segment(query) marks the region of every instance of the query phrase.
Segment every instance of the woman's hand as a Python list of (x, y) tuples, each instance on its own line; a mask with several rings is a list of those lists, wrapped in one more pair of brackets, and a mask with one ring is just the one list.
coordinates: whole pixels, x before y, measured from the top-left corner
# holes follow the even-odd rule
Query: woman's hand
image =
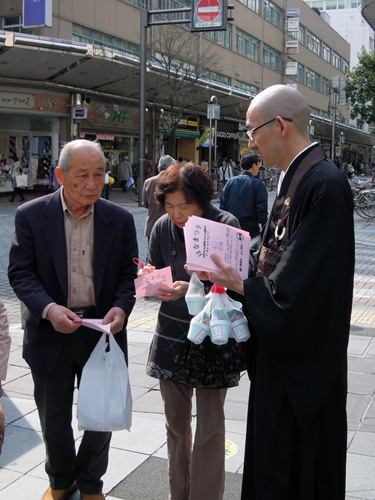
[(173, 283), (173, 288), (162, 287), (158, 287), (159, 293), (153, 296), (154, 299), (161, 301), (175, 301), (186, 295), (188, 289), (189, 283), (184, 281), (177, 281)]
[(153, 266), (149, 264), (147, 264), (137, 275), (137, 277), (140, 277), (152, 272), (155, 270), (155, 266)]

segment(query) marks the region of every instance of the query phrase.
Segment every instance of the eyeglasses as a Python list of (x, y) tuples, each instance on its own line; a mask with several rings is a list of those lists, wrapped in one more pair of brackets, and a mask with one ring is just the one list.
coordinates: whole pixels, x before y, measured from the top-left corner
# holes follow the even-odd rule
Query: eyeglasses
[[(277, 117), (274, 118), (256, 127), (246, 131), (247, 136), (252, 140), (254, 139), (254, 133), (261, 128), (276, 120)], [(291, 122), (293, 122), (293, 119), (290, 118), (280, 117), (284, 120)]]

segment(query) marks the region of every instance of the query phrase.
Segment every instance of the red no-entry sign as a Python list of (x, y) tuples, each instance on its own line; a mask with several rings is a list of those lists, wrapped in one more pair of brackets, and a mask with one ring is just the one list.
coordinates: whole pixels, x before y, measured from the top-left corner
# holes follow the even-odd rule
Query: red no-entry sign
[(227, 13), (227, 0), (192, 0), (192, 14), (191, 31), (199, 31), (226, 30)]
[(196, 14), (199, 20), (204, 23), (208, 23), (212, 22), (219, 16), (220, 12), (220, 5), (218, 0), (200, 0), (197, 5), (196, 10)]

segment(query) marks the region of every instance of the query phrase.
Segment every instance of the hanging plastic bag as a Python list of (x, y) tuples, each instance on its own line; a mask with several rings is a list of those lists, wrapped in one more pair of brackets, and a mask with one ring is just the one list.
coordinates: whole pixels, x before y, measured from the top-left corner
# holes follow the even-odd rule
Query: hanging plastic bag
[(227, 343), (231, 330), (232, 326), (224, 306), (221, 296), (226, 294), (224, 287), (214, 284), (211, 289), (211, 297), (209, 302), (211, 314), (210, 317), (210, 324), (211, 340), (214, 344), (221, 345)]
[(242, 311), (242, 304), (229, 298), (227, 294), (221, 296), (222, 302), (225, 310), (231, 323), (232, 328), (232, 332), (230, 336), (233, 336), (237, 342), (245, 342), (250, 338), (250, 334), (248, 326), (248, 322)]
[(133, 177), (129, 177), (126, 182), (126, 187), (128, 187), (128, 188), (132, 186), (134, 183), (134, 179)]
[(188, 290), (185, 296), (185, 299), (188, 307), (189, 313), (194, 316), (201, 312), (205, 304), (206, 300), (204, 290), (204, 285), (199, 279), (196, 272), (193, 272), (190, 280)]
[(187, 337), (189, 340), (195, 344), (201, 344), (205, 338), (205, 337), (210, 335), (210, 306), (208, 302), (203, 310), (191, 320)]
[[(132, 399), (127, 367), (124, 354), (112, 335), (104, 332), (83, 369), (78, 393), (77, 410), (78, 426), (79, 430), (103, 431), (104, 432), (125, 429), (130, 430), (132, 413)], [(109, 349), (107, 352), (107, 340), (109, 344)]]

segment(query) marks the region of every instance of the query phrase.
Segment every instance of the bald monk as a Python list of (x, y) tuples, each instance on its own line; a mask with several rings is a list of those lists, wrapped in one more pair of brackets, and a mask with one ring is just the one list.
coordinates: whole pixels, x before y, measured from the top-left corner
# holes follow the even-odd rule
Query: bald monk
[(311, 144), (307, 131), (310, 114), (308, 106), (301, 93), (289, 86), (275, 85), (258, 94), (251, 103), (246, 116), (250, 148), (260, 153), (266, 167), (280, 166), (282, 172), (276, 200), (260, 240), (259, 252), (253, 255), (249, 278), (243, 281), (235, 270), (215, 255), (211, 257), (221, 268), (220, 273), (209, 273), (210, 280), (233, 290), (243, 303), (253, 335), (245, 347), (251, 383), (242, 494), (241, 500), (344, 500), (347, 426), (346, 413), (347, 378), (347, 346), (349, 334), (353, 284), (354, 258), (353, 203), (348, 183), (341, 172), (326, 159), (323, 148), (316, 143)]

